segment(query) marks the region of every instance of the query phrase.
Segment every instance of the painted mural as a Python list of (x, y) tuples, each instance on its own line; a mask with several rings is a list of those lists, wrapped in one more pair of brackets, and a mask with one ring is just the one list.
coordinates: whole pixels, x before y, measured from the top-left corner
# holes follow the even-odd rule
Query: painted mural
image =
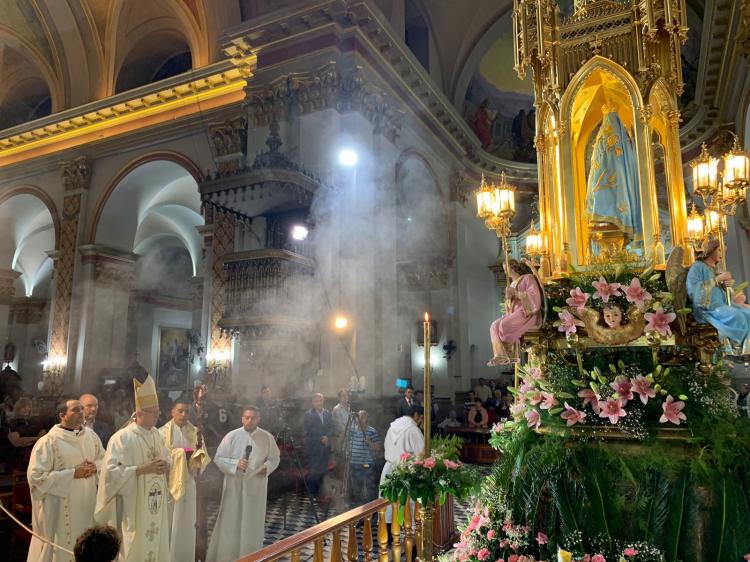
[(514, 70), (513, 52), (514, 52), (511, 19), (507, 17), (507, 25), (481, 60), (471, 79), (465, 95), (463, 111), (464, 117), (486, 151), (498, 157), (519, 162), (530, 163), (536, 162), (536, 151), (534, 147), (535, 125), (535, 115), (532, 77), (529, 73), (523, 81), (518, 78)]

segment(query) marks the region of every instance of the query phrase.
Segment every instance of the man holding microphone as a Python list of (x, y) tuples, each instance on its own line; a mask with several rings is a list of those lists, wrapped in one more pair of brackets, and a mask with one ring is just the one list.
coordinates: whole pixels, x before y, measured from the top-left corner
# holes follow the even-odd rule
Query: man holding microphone
[(268, 477), (279, 465), (280, 453), (273, 436), (258, 426), (261, 419), (259, 408), (249, 405), (243, 410), (241, 427), (230, 432), (223, 438), (216, 452), (214, 462), (224, 474), (224, 483), (220, 508), (207, 553), (207, 562), (230, 562), (262, 548), (264, 535)]

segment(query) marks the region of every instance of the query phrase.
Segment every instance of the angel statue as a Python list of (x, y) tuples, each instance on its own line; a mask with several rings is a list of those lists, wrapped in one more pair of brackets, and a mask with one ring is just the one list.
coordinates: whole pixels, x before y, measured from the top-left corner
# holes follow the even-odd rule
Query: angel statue
[(646, 324), (643, 310), (636, 306), (629, 307), (626, 313), (627, 322), (623, 325), (623, 310), (618, 306), (610, 302), (603, 309), (600, 314), (598, 310), (586, 307), (580, 315), (586, 329), (586, 332), (594, 341), (608, 345), (622, 345), (630, 342), (640, 337), (643, 333)]
[(542, 323), (543, 290), (535, 272), (526, 261), (522, 262), (511, 258), (503, 266), (506, 274), (511, 281), (506, 291), (507, 313), (493, 322), (490, 328), (490, 333), (494, 356), (488, 363), (490, 367), (518, 362), (519, 358), (519, 346), (521, 337), (530, 330), (539, 328)]
[(721, 339), (727, 343), (728, 353), (732, 355), (750, 355), (750, 306), (746, 302), (745, 294), (741, 291), (733, 291), (734, 281), (730, 272), (720, 272), (717, 267), (722, 257), (720, 244), (716, 239), (707, 240), (687, 274), (686, 281), (687, 292), (692, 302), (693, 314), (697, 322), (710, 324), (716, 328)]

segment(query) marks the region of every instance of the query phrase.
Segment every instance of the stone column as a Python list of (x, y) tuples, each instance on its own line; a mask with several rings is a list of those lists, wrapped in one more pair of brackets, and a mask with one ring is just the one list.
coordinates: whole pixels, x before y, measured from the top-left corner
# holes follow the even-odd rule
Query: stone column
[(224, 259), (226, 255), (234, 251), (235, 220), (232, 215), (207, 207), (205, 214), (205, 221), (207, 226), (204, 230), (204, 236), (205, 244), (210, 247), (210, 268), (207, 272), (205, 285), (210, 284), (209, 292), (210, 296), (209, 322), (209, 351), (215, 353), (231, 353), (231, 339), (221, 333), (220, 323), (224, 314), (224, 298), (227, 275), (224, 266)]
[(10, 309), (15, 293), (15, 281), (21, 274), (13, 270), (0, 270), (0, 348), (3, 348), (10, 340), (9, 321)]
[(80, 157), (72, 161), (66, 161), (61, 164), (61, 171), (64, 189), (64, 194), (60, 235), (56, 251), (48, 253), (54, 262), (51, 310), (48, 343), (50, 358), (66, 358), (70, 355), (69, 342), (74, 275), (76, 264), (76, 251), (83, 228), (83, 221), (79, 220), (89, 185), (90, 175), (90, 168), (85, 157)]
[(74, 388), (77, 391), (89, 390), (96, 386), (103, 370), (124, 368), (131, 363), (134, 358), (127, 355), (130, 296), (134, 281), (134, 266), (138, 256), (93, 244), (79, 247), (83, 272), (83, 291), (81, 329), (76, 357)]
[(14, 341), (17, 353), (17, 372), (21, 375), (24, 392), (30, 394), (36, 392), (37, 384), (41, 379), (42, 363), (46, 354), (46, 347), (43, 339), (46, 335), (44, 320), (48, 300), (33, 298), (12, 298), (8, 319), (10, 339)]

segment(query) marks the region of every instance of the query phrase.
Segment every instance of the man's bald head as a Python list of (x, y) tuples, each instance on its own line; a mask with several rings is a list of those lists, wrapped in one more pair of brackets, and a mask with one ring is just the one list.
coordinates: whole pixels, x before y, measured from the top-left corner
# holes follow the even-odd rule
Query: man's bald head
[(83, 407), (85, 424), (90, 425), (94, 422), (98, 412), (98, 400), (93, 394), (87, 393), (80, 396), (79, 400)]

